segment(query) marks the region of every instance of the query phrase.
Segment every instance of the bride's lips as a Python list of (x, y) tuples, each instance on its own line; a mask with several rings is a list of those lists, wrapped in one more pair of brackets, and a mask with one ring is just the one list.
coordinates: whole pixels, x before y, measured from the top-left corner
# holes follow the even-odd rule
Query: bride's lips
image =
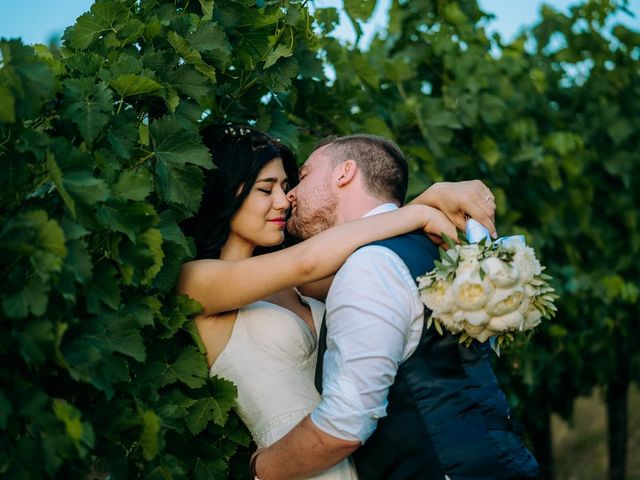
[(286, 224), (286, 218), (284, 217), (278, 217), (276, 218), (267, 220), (269, 221), (267, 222), (273, 223), (277, 225), (282, 228), (284, 228)]

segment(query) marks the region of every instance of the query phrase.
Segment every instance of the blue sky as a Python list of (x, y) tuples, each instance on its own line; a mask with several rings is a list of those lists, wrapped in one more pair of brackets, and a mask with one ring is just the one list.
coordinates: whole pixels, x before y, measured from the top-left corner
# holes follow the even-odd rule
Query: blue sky
[[(94, 0), (0, 0), (0, 37), (10, 38), (21, 37), (25, 43), (47, 43), (51, 37), (61, 35), (65, 28), (73, 23), (77, 17), (90, 8)], [(497, 15), (488, 29), (497, 31), (506, 39), (510, 39), (522, 26), (531, 24), (536, 20), (540, 6), (545, 2), (562, 11), (566, 11), (576, 1), (566, 0), (548, 0), (544, 2), (540, 0), (478, 0), (484, 11)], [(390, 0), (382, 0), (366, 31), (364, 42), (374, 30), (384, 24), (386, 16), (385, 12)], [(618, 18), (636, 30), (640, 30), (640, 0), (630, 0), (629, 9), (636, 14), (635, 19), (624, 14)], [(347, 39), (352, 38), (353, 33), (347, 24), (340, 29), (339, 35)], [(321, 6), (335, 5), (340, 2), (333, 0), (316, 0), (316, 5)]]

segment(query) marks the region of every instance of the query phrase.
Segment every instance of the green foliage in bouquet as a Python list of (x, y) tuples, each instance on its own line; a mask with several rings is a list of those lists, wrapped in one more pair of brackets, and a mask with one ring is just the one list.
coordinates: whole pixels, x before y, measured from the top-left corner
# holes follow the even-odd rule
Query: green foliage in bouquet
[(231, 383), (211, 378), (191, 317), (200, 310), (198, 304), (171, 292), (182, 263), (194, 256), (194, 243), (183, 235), (178, 224), (198, 208), (205, 170), (214, 167), (198, 133), (199, 122), (251, 121), (297, 148), (299, 135), (282, 110), (296, 100), (293, 77), (321, 77), (321, 66), (316, 62), (309, 13), (299, 2), (268, 3), (261, 8), (253, 2), (99, 0), (65, 32), (62, 48), (30, 47), (12, 39), (0, 41), (0, 187), (1, 351), (0, 386), (0, 476), (15, 479), (60, 478), (222, 478), (245, 475), (244, 457), (238, 457), (239, 469), (230, 468), (234, 454), (250, 444), (248, 433), (231, 410), (237, 392)]

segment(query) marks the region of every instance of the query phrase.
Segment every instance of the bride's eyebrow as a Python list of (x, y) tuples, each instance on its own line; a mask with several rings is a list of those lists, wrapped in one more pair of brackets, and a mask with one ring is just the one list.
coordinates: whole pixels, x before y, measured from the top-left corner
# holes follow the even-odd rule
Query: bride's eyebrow
[(263, 183), (261, 182), (268, 183), (277, 183), (278, 181), (278, 179), (274, 177), (267, 177), (265, 178), (264, 178), (256, 180), (256, 183)]

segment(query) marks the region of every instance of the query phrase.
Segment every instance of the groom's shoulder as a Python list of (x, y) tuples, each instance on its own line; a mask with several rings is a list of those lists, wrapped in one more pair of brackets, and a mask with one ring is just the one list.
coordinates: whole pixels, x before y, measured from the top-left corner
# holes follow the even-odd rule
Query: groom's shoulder
[(434, 268), (434, 260), (439, 257), (438, 246), (420, 231), (401, 235), (370, 243), (362, 247), (374, 246), (385, 247), (392, 251), (407, 265), (413, 278), (415, 278)]
[(430, 256), (434, 258), (438, 258), (438, 248), (436, 244), (432, 242), (429, 238), (420, 231), (416, 231), (382, 240), (372, 242), (364, 246), (380, 246), (388, 248), (398, 254), (406, 252), (410, 252), (421, 253), (425, 256)]

